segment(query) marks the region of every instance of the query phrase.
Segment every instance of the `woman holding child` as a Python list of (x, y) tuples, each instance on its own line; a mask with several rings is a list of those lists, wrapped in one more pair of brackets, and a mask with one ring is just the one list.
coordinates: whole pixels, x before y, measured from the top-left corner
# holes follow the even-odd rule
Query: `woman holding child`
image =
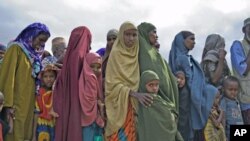
[[(143, 22), (138, 26), (140, 46), (139, 57), (140, 72), (143, 77), (143, 71), (151, 70), (156, 73), (159, 77), (159, 90), (157, 93), (158, 96), (161, 97), (161, 101), (166, 104), (160, 105), (169, 108), (164, 112), (168, 112), (169, 118), (167, 118), (163, 121), (158, 121), (166, 123), (164, 127), (164, 131), (159, 131), (161, 129), (155, 130), (151, 130), (151, 127), (143, 128), (138, 128), (146, 131), (143, 132), (148, 133), (152, 136), (157, 140), (162, 140), (161, 136), (167, 137), (167, 140), (171, 141), (182, 140), (182, 138), (179, 133), (177, 129), (178, 106), (178, 90), (176, 80), (171, 72), (167, 63), (158, 51), (157, 46), (156, 48), (158, 38), (155, 26), (150, 23)], [(151, 103), (153, 107), (158, 106), (154, 105), (157, 103), (157, 99), (154, 99), (152, 103)], [(138, 120), (147, 119), (138, 114)], [(163, 132), (165, 134), (157, 137), (155, 136), (160, 135), (159, 132)], [(139, 130), (139, 134), (144, 133)], [(143, 134), (138, 136), (143, 138)], [(144, 108), (143, 106), (139, 108)], [(139, 123), (142, 121), (138, 121)], [(141, 139), (139, 138), (139, 140), (143, 140)]]

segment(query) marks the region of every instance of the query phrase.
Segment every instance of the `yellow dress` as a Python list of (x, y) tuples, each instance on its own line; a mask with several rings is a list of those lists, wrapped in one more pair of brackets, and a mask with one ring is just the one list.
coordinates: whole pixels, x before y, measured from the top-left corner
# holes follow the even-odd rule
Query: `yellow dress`
[[(226, 141), (225, 131), (223, 125), (220, 123), (218, 127), (215, 127), (212, 120), (209, 118), (205, 127), (204, 130), (205, 141)], [(218, 113), (217, 109), (212, 109), (210, 114), (212, 114), (215, 116), (213, 117), (218, 117), (219, 115), (219, 111)]]
[(5, 101), (4, 106), (7, 107), (15, 107), (15, 112), (14, 129), (12, 134), (7, 134), (5, 141), (18, 141), (31, 140), (32, 136), (32, 130), (33, 124), (32, 126), (34, 112), (35, 102), (35, 80), (32, 76), (32, 67), (30, 62), (28, 58), (22, 50), (17, 44), (13, 44), (7, 51), (4, 57), (0, 70), (0, 91), (2, 91), (5, 97)]

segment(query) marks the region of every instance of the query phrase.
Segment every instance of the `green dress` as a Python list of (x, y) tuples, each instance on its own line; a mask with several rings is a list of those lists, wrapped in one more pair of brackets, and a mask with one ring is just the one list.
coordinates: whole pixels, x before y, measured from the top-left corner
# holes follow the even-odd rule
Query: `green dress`
[(31, 140), (32, 136), (32, 130), (33, 124), (32, 126), (34, 112), (35, 102), (35, 81), (32, 75), (32, 67), (30, 61), (22, 50), (17, 44), (12, 44), (14, 45), (10, 46), (6, 53), (0, 69), (0, 91), (2, 91), (5, 97), (5, 101), (4, 106), (7, 107), (11, 107), (15, 108), (14, 130), (12, 134), (7, 134), (5, 141), (16, 141)]

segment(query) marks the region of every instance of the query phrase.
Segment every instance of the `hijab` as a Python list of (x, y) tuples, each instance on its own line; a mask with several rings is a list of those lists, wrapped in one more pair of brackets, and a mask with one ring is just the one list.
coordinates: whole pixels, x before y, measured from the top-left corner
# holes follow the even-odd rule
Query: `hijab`
[(137, 30), (136, 26), (130, 22), (124, 22), (121, 26), (116, 40), (115, 41), (109, 57), (109, 60), (107, 64), (105, 82), (105, 101), (107, 117), (107, 124), (105, 130), (106, 136), (110, 136), (117, 131), (122, 127), (126, 119), (128, 108), (129, 100), (132, 105), (135, 109), (137, 106), (136, 99), (129, 96), (130, 91), (137, 91), (139, 86), (139, 66), (138, 61), (139, 43), (138, 38), (135, 43), (132, 47), (127, 47), (124, 42), (124, 31), (131, 29)]
[(63, 62), (63, 66), (59, 75), (56, 82), (53, 97), (54, 101), (53, 105), (55, 113), (56, 111), (59, 115), (56, 121), (55, 132), (55, 141), (72, 141), (70, 140), (78, 141), (82, 141), (82, 133), (81, 118), (82, 114), (79, 96), (79, 92), (83, 90), (83, 85), (80, 85), (83, 79), (80, 79), (82, 71), (83, 71), (83, 67), (85, 56), (89, 51), (90, 49), (91, 38), (91, 34), (89, 30), (86, 26), (80, 26), (72, 30), (69, 41), (68, 46)]

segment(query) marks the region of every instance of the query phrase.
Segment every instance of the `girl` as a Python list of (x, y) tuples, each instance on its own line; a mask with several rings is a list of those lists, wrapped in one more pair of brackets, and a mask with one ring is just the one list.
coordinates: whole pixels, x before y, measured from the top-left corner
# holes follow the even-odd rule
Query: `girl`
[(39, 74), (42, 84), (39, 90), (39, 94), (36, 97), (36, 107), (34, 121), (34, 128), (33, 141), (35, 137), (37, 141), (45, 141), (43, 140), (50, 141), (54, 141), (54, 134), (55, 118), (59, 116), (56, 113), (52, 112), (52, 87), (55, 81), (57, 75), (57, 71), (58, 71), (56, 67), (52, 65), (47, 65), (41, 73)]
[(104, 126), (104, 109), (102, 89), (102, 83), (101, 66), (102, 62), (101, 57), (96, 53), (91, 52), (86, 55), (86, 59), (84, 61), (83, 69), (82, 73), (84, 74), (80, 75), (85, 77), (80, 77), (80, 79), (83, 79), (82, 84), (79, 85), (83, 85), (83, 89), (80, 93), (80, 98), (81, 106), (83, 113), (83, 115), (81, 121), (83, 137), (83, 141), (85, 141), (102, 140), (102, 129)]
[(204, 129), (204, 136), (206, 141), (226, 141), (225, 131), (223, 125), (224, 112), (220, 107), (220, 103), (222, 96), (221, 94), (217, 94), (214, 101), (210, 114), (209, 118), (206, 125)]
[[(137, 125), (138, 135), (138, 141), (160, 141), (164, 140), (175, 141), (175, 137), (177, 129), (175, 122), (177, 115), (174, 111), (171, 104), (170, 104), (166, 101), (159, 95), (158, 94), (160, 81), (158, 75), (154, 72), (150, 70), (148, 70), (143, 72), (141, 76), (140, 83), (139, 91), (143, 93), (150, 93), (153, 97), (153, 102), (150, 106), (146, 107), (140, 104), (139, 106), (138, 115)], [(174, 132), (169, 132), (169, 130), (174, 131), (176, 132), (172, 133)]]

